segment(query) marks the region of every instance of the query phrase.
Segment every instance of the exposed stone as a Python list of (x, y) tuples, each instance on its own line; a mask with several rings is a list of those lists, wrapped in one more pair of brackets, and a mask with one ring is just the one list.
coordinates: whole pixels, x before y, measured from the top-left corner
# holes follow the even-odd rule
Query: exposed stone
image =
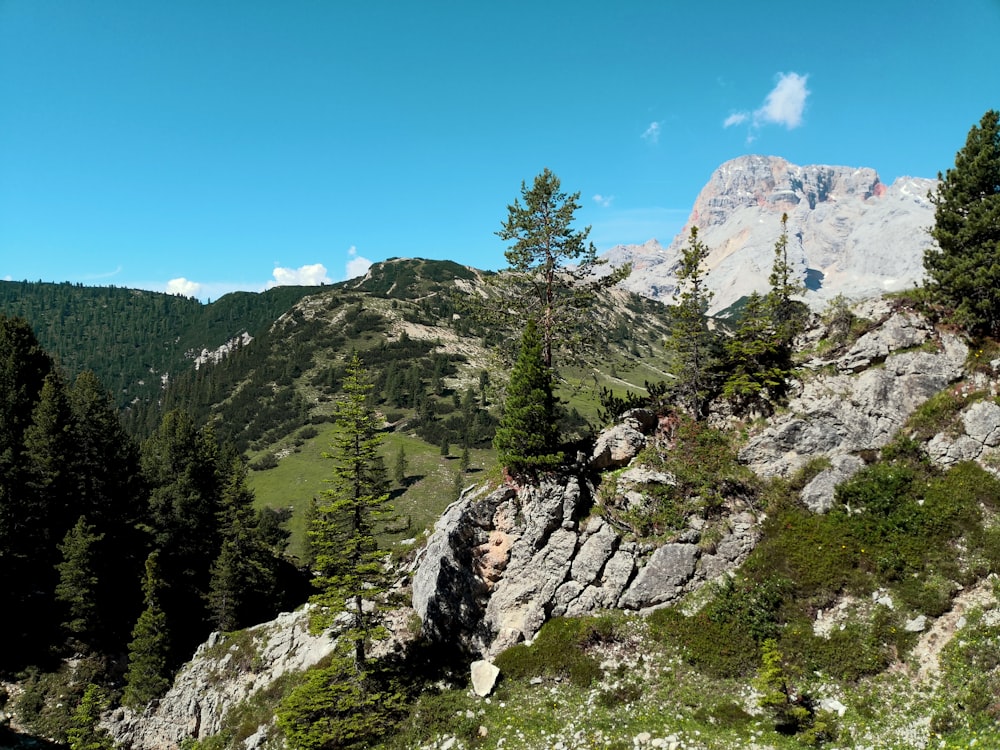
[(576, 554), (572, 564), (570, 573), (573, 579), (586, 585), (594, 582), (613, 552), (619, 540), (618, 535), (610, 525), (604, 524), (598, 532), (588, 537)]
[(837, 485), (849, 479), (864, 466), (864, 462), (858, 457), (851, 455), (835, 455), (830, 458), (831, 466), (817, 474), (802, 490), (800, 496), (804, 504), (812, 511), (818, 513), (825, 513), (832, 507), (834, 499), (835, 489)]
[(622, 596), (619, 603), (622, 607), (634, 609), (646, 608), (672, 601), (682, 594), (684, 585), (692, 578), (700, 551), (696, 544), (665, 544), (655, 551)]
[(470, 666), (473, 689), (476, 695), (483, 697), (490, 695), (496, 683), (500, 670), (493, 664), (484, 660), (475, 660)]
[(714, 293), (712, 313), (725, 308), (754, 291), (767, 292), (775, 243), (781, 231), (781, 215), (788, 214), (789, 259), (810, 288), (804, 296), (805, 302), (818, 311), (838, 294), (855, 299), (908, 288), (923, 278), (923, 252), (927, 244), (926, 229), (934, 223), (933, 206), (926, 196), (936, 183), (927, 179), (900, 177), (891, 185), (883, 184), (873, 169), (822, 165), (798, 166), (776, 157), (746, 155), (724, 163), (713, 173), (697, 199), (685, 226), (666, 248), (653, 239), (643, 245), (617, 246), (603, 255), (611, 269), (630, 261), (634, 269), (622, 286), (653, 299), (669, 300), (676, 286), (676, 267), (692, 226), (699, 227), (699, 238), (712, 250), (706, 262), (706, 287)]
[[(206, 738), (220, 732), (225, 713), (287, 673), (302, 671), (318, 662), (332, 652), (336, 642), (329, 632), (313, 635), (308, 628), (309, 612), (307, 607), (296, 612), (280, 614), (275, 620), (247, 630), (247, 638), (229, 646), (220, 634), (214, 634), (198, 648), (193, 657), (180, 671), (167, 694), (140, 714), (121, 707), (107, 717), (103, 723), (117, 746), (140, 750), (175, 750), (186, 740)], [(258, 744), (247, 744), (246, 748), (260, 747), (267, 737), (265, 726), (253, 735)], [(240, 654), (241, 649), (252, 649), (254, 653), (249, 658)], [(251, 663), (259, 667), (240, 666)]]
[(893, 314), (890, 318), (873, 330), (860, 337), (845, 354), (837, 362), (838, 369), (844, 372), (857, 372), (884, 360), (892, 352), (921, 345), (931, 338), (933, 329), (923, 318), (913, 313), (900, 312)]
[(599, 471), (627, 465), (646, 445), (646, 437), (641, 430), (630, 424), (617, 424), (612, 427), (603, 430), (598, 437), (590, 461), (591, 468)]
[(890, 354), (881, 367), (874, 367), (859, 374), (815, 375), (789, 403), (789, 413), (772, 420), (768, 427), (749, 441), (740, 454), (740, 459), (762, 476), (788, 475), (802, 466), (813, 456), (850, 453), (883, 447), (919, 405), (962, 375), (968, 348), (956, 335), (941, 334), (939, 351), (908, 351)]
[(976, 401), (962, 413), (962, 421), (966, 435), (984, 446), (993, 447), (1000, 445), (1000, 405), (992, 401)]
[(920, 615), (908, 621), (904, 624), (904, 630), (908, 632), (921, 632), (925, 630), (927, 626), (927, 619), (925, 615)]

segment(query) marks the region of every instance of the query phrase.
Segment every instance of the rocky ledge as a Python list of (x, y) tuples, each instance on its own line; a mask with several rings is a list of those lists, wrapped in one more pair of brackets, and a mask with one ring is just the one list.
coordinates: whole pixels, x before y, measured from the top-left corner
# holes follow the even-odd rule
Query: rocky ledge
[[(419, 559), (413, 581), (413, 606), (423, 622), (424, 633), (437, 640), (462, 644), (467, 652), (489, 658), (517, 642), (531, 639), (549, 617), (583, 615), (610, 608), (642, 611), (668, 604), (741, 563), (757, 541), (756, 519), (748, 512), (736, 513), (727, 520), (728, 531), (710, 545), (702, 543), (699, 519), (670, 542), (659, 546), (629, 540), (599, 514), (591, 513), (594, 490), (581, 471), (518, 488), (507, 486), (481, 497), (471, 492), (445, 510)], [(602, 467), (626, 464), (646, 440), (639, 429), (650, 430), (656, 419), (634, 414), (599, 440), (592, 463)]]

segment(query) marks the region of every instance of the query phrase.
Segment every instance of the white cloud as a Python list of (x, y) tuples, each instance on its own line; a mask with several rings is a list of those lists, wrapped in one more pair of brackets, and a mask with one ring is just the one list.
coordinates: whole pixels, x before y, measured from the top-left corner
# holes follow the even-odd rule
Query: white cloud
[(327, 275), (327, 270), (323, 264), (319, 264), (305, 265), (295, 269), (280, 267), (273, 268), (274, 281), (268, 281), (267, 288), (273, 288), (279, 286), (318, 286), (332, 282)]
[(723, 127), (726, 128), (744, 123), (749, 118), (749, 114), (746, 112), (735, 112), (737, 113), (730, 114), (723, 123)]
[(661, 123), (654, 120), (643, 133), (641, 137), (651, 143), (656, 144), (659, 140), (661, 129)]
[(778, 81), (776, 85), (768, 95), (762, 107), (754, 111), (754, 125), (774, 123), (785, 126), (788, 130), (800, 127), (807, 97), (810, 93), (806, 86), (808, 75), (803, 76), (796, 73), (780, 73), (778, 77)]
[(202, 287), (200, 283), (194, 282), (182, 277), (169, 280), (166, 284), (166, 293), (176, 295), (187, 297), (198, 297)]
[(348, 251), (349, 259), (345, 268), (346, 278), (351, 279), (365, 275), (372, 264), (370, 260), (359, 255), (355, 246), (351, 246)]
[(606, 208), (610, 206), (614, 200), (614, 196), (606, 196), (598, 193), (593, 196), (592, 200), (599, 205)]

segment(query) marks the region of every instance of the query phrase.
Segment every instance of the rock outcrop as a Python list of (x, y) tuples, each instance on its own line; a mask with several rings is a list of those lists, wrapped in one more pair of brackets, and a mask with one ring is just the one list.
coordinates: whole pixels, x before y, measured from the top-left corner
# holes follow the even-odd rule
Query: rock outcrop
[[(423, 622), (424, 632), (436, 640), (463, 644), (468, 653), (490, 657), (523, 640), (530, 640), (550, 616), (582, 616), (608, 607), (643, 610), (668, 604), (743, 561), (756, 541), (756, 521), (748, 512), (733, 516), (720, 540), (713, 546), (701, 546), (697, 520), (674, 541), (659, 547), (628, 540), (599, 514), (588, 513), (594, 489), (576, 473), (517, 489), (505, 486), (483, 497), (466, 496), (451, 506), (440, 519), (418, 563), (413, 580), (413, 606)], [(594, 451), (599, 460), (604, 451)]]
[(132, 750), (176, 750), (185, 740), (202, 739), (219, 733), (226, 713), (258, 692), (265, 689), (286, 673), (303, 671), (330, 654), (336, 642), (329, 632), (313, 635), (308, 628), (308, 607), (293, 613), (284, 613), (272, 621), (246, 630), (238, 640), (228, 641), (221, 633), (215, 633), (197, 649), (192, 659), (180, 671), (168, 693), (139, 714), (123, 707), (115, 710), (104, 722), (117, 747), (126, 747)]
[(709, 248), (707, 287), (715, 293), (711, 312), (722, 310), (753, 291), (766, 291), (782, 214), (788, 214), (789, 254), (809, 288), (804, 300), (817, 310), (839, 293), (856, 300), (908, 288), (923, 277), (922, 254), (930, 241), (925, 230), (933, 224), (933, 207), (926, 195), (937, 184), (934, 180), (903, 177), (886, 186), (873, 169), (831, 166), (796, 166), (780, 158), (754, 155), (730, 160), (717, 169), (699, 195), (685, 227), (666, 249), (654, 240), (641, 245), (617, 246), (603, 255), (613, 267), (631, 261), (634, 270), (623, 286), (644, 296), (669, 301), (675, 285), (676, 266), (692, 226), (699, 227), (699, 237)]
[(807, 377), (799, 393), (790, 400), (788, 411), (772, 419), (767, 427), (748, 441), (739, 457), (761, 476), (787, 476), (804, 465), (810, 458), (826, 456), (834, 463), (807, 488), (809, 504), (820, 511), (832, 500), (833, 485), (847, 478), (862, 465), (852, 454), (884, 447), (920, 404), (962, 376), (968, 348), (956, 334), (936, 332), (916, 314), (892, 310), (888, 303), (877, 302), (859, 311), (863, 316), (880, 322), (836, 359), (813, 358), (806, 366), (815, 371)]

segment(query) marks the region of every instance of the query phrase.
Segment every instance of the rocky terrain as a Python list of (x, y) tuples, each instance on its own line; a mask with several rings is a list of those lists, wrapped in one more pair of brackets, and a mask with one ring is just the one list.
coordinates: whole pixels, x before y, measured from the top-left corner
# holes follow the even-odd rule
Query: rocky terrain
[(715, 293), (711, 312), (722, 310), (754, 291), (766, 291), (782, 214), (788, 214), (789, 258), (796, 264), (809, 290), (803, 299), (816, 310), (838, 294), (857, 300), (911, 287), (923, 277), (922, 256), (931, 240), (926, 232), (933, 223), (933, 206), (926, 197), (937, 181), (903, 176), (890, 185), (884, 184), (873, 169), (836, 166), (796, 166), (781, 158), (752, 155), (730, 160), (717, 169), (699, 195), (683, 230), (666, 248), (654, 239), (642, 245), (618, 246), (604, 254), (612, 267), (631, 261), (634, 270), (623, 285), (637, 293), (669, 303), (675, 286), (675, 268), (692, 226), (698, 226), (700, 238), (709, 248), (707, 287)]
[[(573, 469), (535, 485), (468, 488), (444, 513), (412, 565), (412, 610), (399, 610), (394, 629), (398, 639), (412, 637), (403, 623), (416, 610), (425, 637), (460, 648), (475, 665), (473, 694), (488, 696), (497, 673), (488, 664), (508, 647), (533, 640), (549, 618), (621, 611), (644, 615), (678, 603), (697, 609), (698, 591), (738, 568), (759, 541), (764, 514), (735, 496), (725, 502), (710, 531), (703, 518), (692, 516), (685, 527), (658, 543), (640, 539), (617, 525), (601, 503), (644, 503), (657, 484), (669, 485), (674, 477), (642, 465), (643, 448), (663, 439), (664, 426), (650, 410), (634, 409), (601, 434), (590, 452), (578, 454)], [(826, 464), (800, 492), (800, 499), (814, 514), (828, 512), (836, 485), (847, 480), (902, 431), (929, 398), (976, 394), (930, 432), (912, 431), (937, 466), (972, 460), (993, 472), (1000, 463), (1000, 407), (996, 402), (1000, 360), (969, 370), (969, 347), (954, 333), (935, 329), (915, 312), (879, 299), (853, 308), (863, 334), (839, 348), (828, 347), (828, 328), (818, 318), (800, 340), (802, 373), (786, 409), (753, 428), (742, 443), (739, 459), (761, 477), (788, 476), (817, 458)], [(225, 639), (215, 634), (178, 677), (171, 692), (141, 716), (119, 710), (107, 720), (121, 746), (145, 750), (180, 747), (187, 738), (207, 738), (218, 732), (228, 711), (258, 701), (279, 678), (315, 663), (333, 648), (330, 636), (308, 636), (301, 611)], [(996, 621), (994, 586), (988, 578), (965, 590), (944, 613), (908, 612), (900, 623), (918, 639), (910, 663), (901, 662), (886, 673), (882, 698), (888, 705), (915, 690), (921, 699), (893, 709), (912, 720), (912, 711), (929, 711), (937, 685), (939, 655), (960, 635)], [(511, 713), (506, 737), (490, 736), (491, 746), (584, 747), (591, 741), (624, 742), (637, 747), (707, 748), (681, 705), (675, 716), (648, 717), (637, 705), (620, 709), (621, 733), (593, 728), (584, 717), (566, 718), (564, 729), (542, 736), (524, 734)], [(683, 664), (648, 654), (646, 617), (633, 617), (620, 629), (630, 634), (609, 645), (596, 645), (607, 675), (586, 700), (681, 673)], [(876, 591), (869, 602), (848, 596), (815, 614), (813, 631), (826, 637), (881, 608), (888, 612), (900, 606), (887, 591)], [(888, 714), (875, 729), (864, 723), (851, 725), (862, 747), (930, 747), (927, 719), (903, 726)], [(826, 711), (856, 722), (859, 700), (822, 681), (815, 689)], [(538, 681), (529, 710), (558, 712), (553, 701), (580, 700), (570, 685)], [(480, 738), (492, 717), (507, 716), (504, 703), (480, 697)], [(267, 746), (269, 719), (241, 744), (247, 748)], [(447, 733), (423, 746), (449, 748), (466, 746)], [(747, 710), (755, 710), (752, 690), (741, 698)]]

